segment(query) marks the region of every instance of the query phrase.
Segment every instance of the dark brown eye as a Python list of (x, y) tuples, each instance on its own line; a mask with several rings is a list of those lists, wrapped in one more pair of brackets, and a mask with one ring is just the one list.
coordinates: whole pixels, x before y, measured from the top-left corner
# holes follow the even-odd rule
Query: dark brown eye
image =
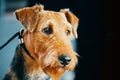
[(52, 34), (53, 31), (51, 27), (45, 27), (47, 28), (43, 28), (42, 31), (43, 33), (48, 34), (46, 35)]
[(71, 31), (70, 30), (66, 30), (67, 37), (69, 34), (70, 36)]

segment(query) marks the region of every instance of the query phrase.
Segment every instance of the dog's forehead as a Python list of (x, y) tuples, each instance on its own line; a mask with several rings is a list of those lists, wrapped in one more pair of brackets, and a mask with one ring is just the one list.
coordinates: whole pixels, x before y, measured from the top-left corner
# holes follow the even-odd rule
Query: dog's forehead
[[(60, 17), (65, 18), (64, 14), (61, 12), (52, 11), (46, 10), (42, 10), (44, 11), (40, 11), (39, 14), (40, 15), (48, 17), (50, 18), (50, 17), (54, 18), (52, 17)], [(46, 16), (46, 15), (47, 15), (48, 16)]]
[(60, 12), (50, 11), (44, 10), (46, 11), (39, 12), (40, 21), (44, 21), (46, 23), (50, 23), (50, 22), (57, 25), (66, 26), (70, 26), (71, 29), (72, 27), (70, 23), (69, 23), (65, 15), (63, 14), (65, 13)]

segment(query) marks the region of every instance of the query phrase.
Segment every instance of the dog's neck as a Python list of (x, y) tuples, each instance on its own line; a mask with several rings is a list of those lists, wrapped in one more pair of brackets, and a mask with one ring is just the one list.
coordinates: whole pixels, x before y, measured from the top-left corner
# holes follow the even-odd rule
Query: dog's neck
[(22, 53), (25, 58), (24, 61), (24, 67), (26, 71), (25, 78), (29, 80), (51, 80), (50, 77), (49, 75), (48, 77), (48, 75), (44, 73), (42, 69), (39, 65), (35, 60), (31, 59), (32, 58), (28, 56), (25, 52), (26, 51), (21, 51), (24, 53)]

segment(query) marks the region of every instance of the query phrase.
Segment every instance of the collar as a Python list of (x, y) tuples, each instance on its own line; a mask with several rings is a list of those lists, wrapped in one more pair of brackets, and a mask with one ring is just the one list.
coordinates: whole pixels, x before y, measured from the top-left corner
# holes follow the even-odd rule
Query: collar
[(33, 59), (34, 61), (35, 59), (30, 53), (26, 47), (24, 42), (23, 38), (22, 34), (23, 36), (24, 29), (22, 29), (21, 31), (20, 29), (18, 40), (19, 38), (19, 43), (22, 48), (23, 48), (27, 55)]

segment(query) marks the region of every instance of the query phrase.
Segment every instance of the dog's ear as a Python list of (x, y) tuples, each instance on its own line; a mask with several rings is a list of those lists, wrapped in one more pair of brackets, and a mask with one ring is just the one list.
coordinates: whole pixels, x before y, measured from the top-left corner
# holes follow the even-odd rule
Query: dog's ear
[(16, 10), (15, 13), (17, 20), (19, 20), (26, 29), (26, 30), (33, 31), (34, 30), (38, 20), (38, 14), (42, 9), (43, 11), (43, 6), (41, 5), (36, 5), (32, 7), (29, 7), (21, 9)]
[(76, 39), (78, 37), (77, 32), (78, 24), (79, 20), (73, 13), (68, 10), (70, 9), (62, 9), (61, 12), (63, 12), (65, 15), (68, 21), (72, 26), (73, 28), (72, 27), (72, 32)]

